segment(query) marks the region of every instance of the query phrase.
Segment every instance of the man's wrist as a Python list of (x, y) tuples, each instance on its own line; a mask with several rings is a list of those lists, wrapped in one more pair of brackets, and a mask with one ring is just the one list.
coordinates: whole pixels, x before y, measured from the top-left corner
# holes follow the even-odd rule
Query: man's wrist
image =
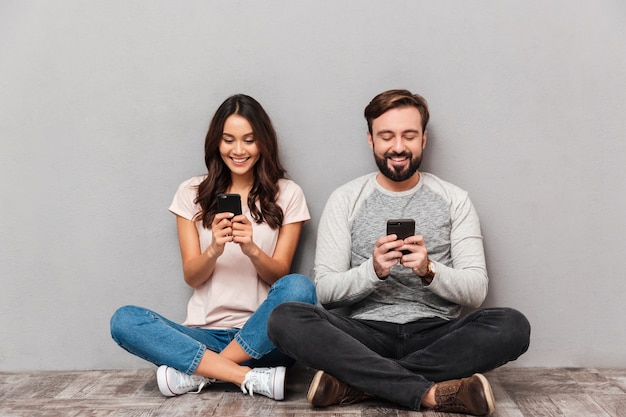
[(418, 275), (425, 283), (430, 284), (435, 276), (436, 272), (435, 268), (436, 268), (434, 263), (432, 260), (428, 259), (427, 264), (427, 270), (426, 274), (422, 275)]

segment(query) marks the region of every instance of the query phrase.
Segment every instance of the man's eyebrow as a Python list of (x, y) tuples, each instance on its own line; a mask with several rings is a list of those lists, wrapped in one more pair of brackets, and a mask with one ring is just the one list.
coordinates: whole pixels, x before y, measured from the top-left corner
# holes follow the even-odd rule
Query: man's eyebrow
[[(387, 129), (383, 130), (376, 132), (376, 135), (390, 134), (394, 134), (394, 132), (390, 129)], [(421, 133), (419, 130), (415, 129), (408, 129), (401, 132), (402, 134), (411, 133), (419, 134)]]
[(385, 134), (389, 134), (389, 133), (393, 134), (393, 131), (389, 130), (380, 130), (382, 131), (377, 131), (376, 134), (378, 135)]

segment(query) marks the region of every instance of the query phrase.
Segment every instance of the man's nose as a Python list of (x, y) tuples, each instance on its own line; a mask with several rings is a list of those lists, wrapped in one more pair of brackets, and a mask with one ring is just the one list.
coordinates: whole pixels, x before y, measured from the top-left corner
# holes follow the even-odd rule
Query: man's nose
[(398, 153), (402, 153), (403, 152), (405, 147), (403, 142), (402, 137), (395, 137), (393, 143), (393, 150)]

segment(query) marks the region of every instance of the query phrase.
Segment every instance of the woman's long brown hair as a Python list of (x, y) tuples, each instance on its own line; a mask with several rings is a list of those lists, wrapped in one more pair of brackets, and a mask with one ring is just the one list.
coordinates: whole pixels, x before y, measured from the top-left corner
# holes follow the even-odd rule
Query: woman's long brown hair
[(231, 184), (231, 172), (222, 159), (219, 150), (219, 146), (222, 139), (225, 121), (231, 115), (236, 114), (245, 118), (252, 126), (254, 137), (261, 156), (254, 166), (254, 182), (249, 194), (247, 203), (253, 220), (258, 223), (266, 222), (273, 230), (280, 227), (283, 220), (283, 211), (275, 201), (279, 190), (277, 183), (278, 179), (285, 177), (285, 171), (280, 162), (278, 151), (277, 136), (269, 117), (261, 105), (253, 98), (242, 94), (238, 94), (230, 97), (223, 102), (217, 110), (211, 121), (205, 140), (205, 162), (208, 172), (206, 179), (199, 184), (197, 196), (195, 202), (201, 206), (201, 212), (196, 215), (196, 220), (201, 218), (204, 227), (209, 229), (217, 210), (217, 194), (225, 192)]

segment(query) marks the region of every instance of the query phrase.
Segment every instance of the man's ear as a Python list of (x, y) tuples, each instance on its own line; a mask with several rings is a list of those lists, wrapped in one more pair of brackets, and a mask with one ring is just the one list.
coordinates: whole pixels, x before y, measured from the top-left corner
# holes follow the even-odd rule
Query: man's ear
[(426, 130), (423, 135), (422, 142), (422, 150), (424, 150), (426, 146), (427, 140), (428, 131)]
[(373, 150), (373, 139), (371, 133), (368, 131), (367, 133), (368, 143), (371, 149)]

